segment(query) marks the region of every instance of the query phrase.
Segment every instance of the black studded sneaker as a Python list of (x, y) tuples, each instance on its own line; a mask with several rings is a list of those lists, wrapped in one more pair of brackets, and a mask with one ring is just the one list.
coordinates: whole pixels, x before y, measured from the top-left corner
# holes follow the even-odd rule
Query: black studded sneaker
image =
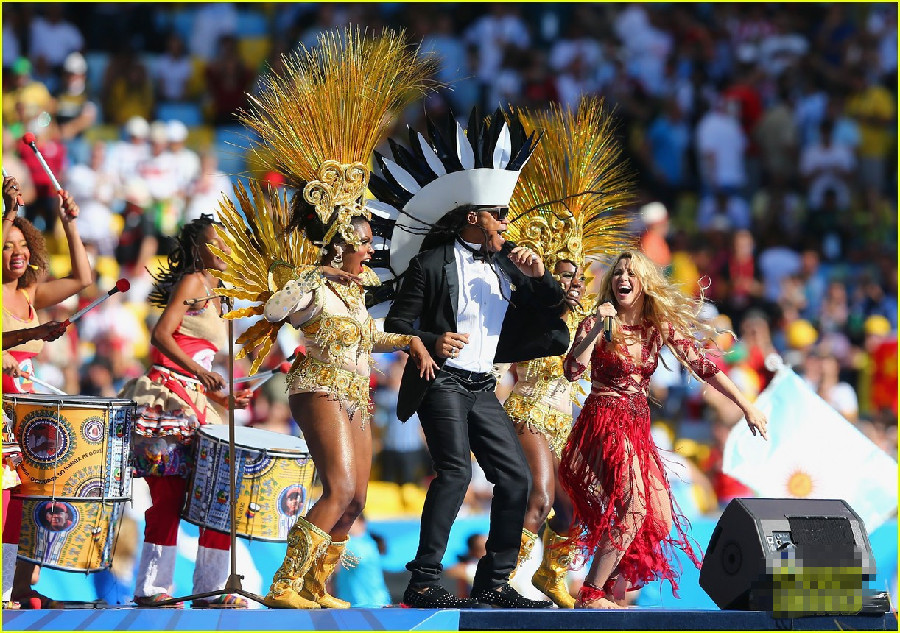
[(476, 599), (479, 603), (493, 607), (501, 608), (543, 609), (551, 607), (553, 603), (548, 600), (544, 600), (538, 601), (529, 599), (521, 595), (507, 583), (505, 583), (496, 588), (488, 589), (484, 589), (472, 592), (472, 598)]
[(440, 585), (428, 585), (421, 592), (409, 586), (405, 592), (401, 603), (401, 607), (410, 608), (441, 609), (452, 608), (450, 609), (477, 608), (481, 607), (477, 600), (470, 598), (462, 599), (451, 594)]

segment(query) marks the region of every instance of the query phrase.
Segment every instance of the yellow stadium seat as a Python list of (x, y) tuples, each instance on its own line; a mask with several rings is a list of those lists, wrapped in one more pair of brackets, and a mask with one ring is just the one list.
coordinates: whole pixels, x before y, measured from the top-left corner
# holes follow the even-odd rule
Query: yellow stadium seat
[(267, 36), (260, 36), (258, 37), (247, 37), (243, 38), (238, 41), (238, 51), (240, 56), (243, 61), (250, 69), (255, 71), (259, 70), (262, 64), (267, 58), (271, 50), (271, 39)]
[(94, 268), (99, 277), (114, 281), (119, 278), (119, 265), (115, 258), (108, 256), (99, 256), (94, 263)]

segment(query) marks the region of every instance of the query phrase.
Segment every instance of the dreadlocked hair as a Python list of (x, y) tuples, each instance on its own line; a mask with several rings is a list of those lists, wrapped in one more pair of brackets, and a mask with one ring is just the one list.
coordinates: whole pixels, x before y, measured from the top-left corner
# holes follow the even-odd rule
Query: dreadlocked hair
[[(667, 339), (668, 325), (683, 336), (693, 337), (701, 346), (708, 344), (715, 345), (715, 337), (720, 333), (714, 326), (703, 321), (699, 316), (700, 310), (704, 303), (703, 285), (698, 299), (681, 292), (680, 287), (667, 279), (661, 269), (641, 251), (621, 251), (603, 276), (596, 305), (609, 302), (616, 306), (612, 284), (613, 273), (619, 262), (626, 259), (630, 261), (630, 269), (640, 280), (644, 295), (642, 319), (649, 322)], [(614, 342), (622, 342), (623, 336), (616, 319), (612, 319), (612, 336)], [(693, 374), (691, 368), (681, 360), (680, 354), (674, 353), (675, 357)], [(670, 343), (666, 344), (675, 352)]]
[(437, 221), (428, 232), (423, 241), (419, 252), (423, 252), (455, 240), (467, 223), (468, 214), (473, 211), (477, 211), (477, 207), (470, 205), (463, 205), (448, 212)]
[(154, 286), (148, 298), (153, 305), (163, 308), (168, 304), (174, 286), (186, 275), (204, 270), (200, 253), (200, 249), (204, 242), (204, 235), (206, 228), (217, 224), (211, 214), (203, 214), (184, 226), (178, 236), (176, 245), (157, 274), (150, 273), (154, 280)]
[(17, 289), (27, 288), (37, 283), (38, 279), (48, 271), (48, 263), (49, 259), (43, 235), (30, 221), (23, 217), (16, 217), (13, 221), (13, 226), (21, 231), (29, 249), (29, 261), (24, 273), (17, 282)]

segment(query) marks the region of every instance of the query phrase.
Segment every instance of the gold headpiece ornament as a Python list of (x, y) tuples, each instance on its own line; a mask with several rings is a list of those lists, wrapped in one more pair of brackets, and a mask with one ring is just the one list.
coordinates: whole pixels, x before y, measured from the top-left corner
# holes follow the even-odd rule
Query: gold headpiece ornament
[(631, 177), (621, 157), (621, 150), (613, 134), (613, 122), (604, 108), (602, 98), (582, 99), (575, 113), (553, 105), (548, 111), (520, 113), (527, 133), (536, 129), (544, 131), (542, 140), (523, 170), (510, 202), (510, 223), (505, 235), (516, 244), (530, 248), (540, 255), (551, 272), (559, 261), (568, 260), (582, 267), (634, 243), (627, 229), (630, 218), (621, 211), (633, 198)]
[(376, 145), (385, 135), (396, 113), (423, 94), (435, 69), (434, 61), (421, 58), (417, 49), (408, 45), (404, 34), (385, 29), (380, 37), (367, 36), (356, 27), (320, 34), (316, 47), (284, 56), (284, 72), (265, 74), (259, 96), (251, 96), (249, 110), (240, 114), (241, 121), (258, 134), (264, 151), (255, 150), (263, 165), (282, 174), (289, 185), (301, 190), (326, 228), (323, 247), (338, 235), (358, 248), (359, 238), (350, 221), (355, 216), (372, 217), (364, 202), (369, 179), (368, 162)]

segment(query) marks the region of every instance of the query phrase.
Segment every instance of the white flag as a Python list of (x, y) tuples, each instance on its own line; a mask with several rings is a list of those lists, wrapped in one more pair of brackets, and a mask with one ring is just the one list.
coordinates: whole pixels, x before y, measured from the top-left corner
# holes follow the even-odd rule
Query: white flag
[(749, 487), (760, 497), (844, 499), (865, 523), (867, 531), (871, 533), (895, 514), (898, 501), (898, 463), (871, 441), (814, 392), (803, 379), (786, 366), (782, 366), (754, 404), (768, 417), (768, 441), (752, 435), (745, 421), (738, 423), (731, 431), (725, 445), (723, 459), (723, 471)]

